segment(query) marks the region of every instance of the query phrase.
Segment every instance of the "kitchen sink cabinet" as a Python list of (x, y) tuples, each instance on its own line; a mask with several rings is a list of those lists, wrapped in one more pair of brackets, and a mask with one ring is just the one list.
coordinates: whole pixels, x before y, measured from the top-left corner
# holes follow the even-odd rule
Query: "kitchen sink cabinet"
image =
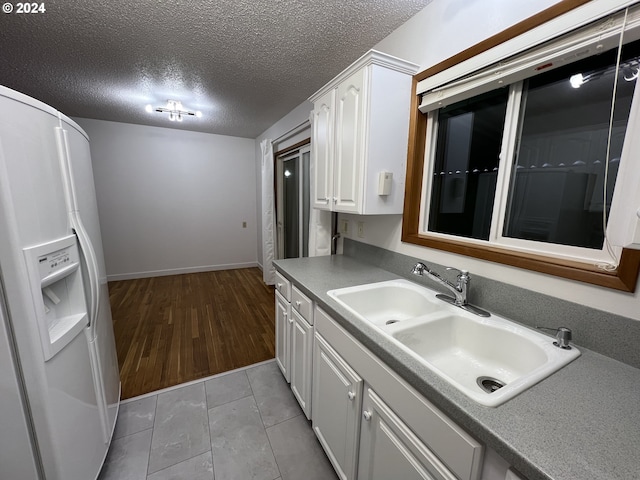
[(409, 385), (347, 332), (325, 312), (316, 305), (314, 314), (315, 324), (313, 384), (314, 411), (313, 416), (313, 429), (341, 479), (378, 480), (391, 478), (441, 480), (479, 480), (482, 475), (484, 447)]
[(429, 449), (379, 396), (369, 387), (365, 385), (365, 394), (362, 407), (363, 417), (361, 431), (359, 457), (358, 480), (387, 480), (393, 478), (405, 480), (456, 480), (456, 478)]

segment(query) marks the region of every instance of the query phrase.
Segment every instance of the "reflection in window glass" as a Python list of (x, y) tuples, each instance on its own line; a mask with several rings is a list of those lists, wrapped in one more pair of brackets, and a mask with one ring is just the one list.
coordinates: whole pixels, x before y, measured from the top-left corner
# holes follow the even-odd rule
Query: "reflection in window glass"
[(495, 194), (498, 166), (502, 140), (508, 95), (508, 89), (504, 88), (468, 100), (462, 101), (440, 110), (438, 116), (438, 128), (429, 219), (429, 231), (488, 240)]
[(618, 82), (609, 164), (606, 205), (603, 190), (605, 175), (607, 140), (617, 51), (611, 51), (532, 78), (524, 88), (520, 124), (521, 132), (511, 180), (504, 235), (508, 237), (581, 247), (602, 249), (604, 239), (602, 225), (603, 203), (608, 215), (634, 89), (638, 66), (638, 41), (624, 47)]

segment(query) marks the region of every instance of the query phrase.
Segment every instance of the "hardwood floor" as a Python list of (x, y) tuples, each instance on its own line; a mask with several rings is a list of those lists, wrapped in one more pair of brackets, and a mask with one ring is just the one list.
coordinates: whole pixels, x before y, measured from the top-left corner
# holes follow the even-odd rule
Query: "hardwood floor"
[(108, 282), (122, 386), (122, 400), (160, 389), (274, 358), (275, 342), (275, 327), (274, 288), (263, 284), (261, 271), (257, 268), (251, 268)]

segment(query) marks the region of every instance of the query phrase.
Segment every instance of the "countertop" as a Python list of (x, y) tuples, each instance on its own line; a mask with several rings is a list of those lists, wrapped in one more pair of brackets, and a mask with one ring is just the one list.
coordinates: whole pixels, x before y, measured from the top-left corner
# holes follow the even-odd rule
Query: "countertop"
[(625, 480), (640, 479), (640, 370), (577, 345), (583, 355), (536, 385), (498, 407), (486, 407), (478, 405), (388, 339), (382, 332), (354, 315), (328, 296), (326, 292), (332, 289), (402, 278), (395, 274), (343, 255), (280, 260), (274, 262), (277, 269), (330, 315), (366, 347), (397, 372), (402, 378), (480, 441), (491, 447), (530, 480)]

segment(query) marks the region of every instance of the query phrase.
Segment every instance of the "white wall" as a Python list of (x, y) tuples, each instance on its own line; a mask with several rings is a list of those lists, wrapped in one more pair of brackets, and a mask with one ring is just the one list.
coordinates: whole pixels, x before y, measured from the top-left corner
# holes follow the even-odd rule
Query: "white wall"
[[(419, 63), (423, 70), (465, 49), (554, 4), (555, 0), (530, 0), (526, 2), (514, 2), (510, 0), (436, 0), (373, 48)], [(640, 320), (640, 293), (630, 294), (537, 273), (431, 249), (401, 242), (402, 216), (390, 216), (359, 217), (341, 214), (340, 218), (350, 219), (350, 238), (425, 260), (466, 269), (475, 274), (516, 285), (521, 287), (632, 318)], [(365, 221), (364, 238), (355, 237), (356, 221)], [(554, 319), (544, 319), (552, 324)]]
[(256, 180), (254, 139), (249, 139), (87, 119), (75, 118), (89, 135), (107, 271), (110, 280), (253, 266), (257, 265), (256, 250), (257, 227), (256, 220)]
[(503, 0), (435, 0), (372, 48), (388, 53), (418, 64), (424, 70), (522, 21), (559, 2), (559, 0), (529, 0), (525, 1)]
[[(415, 62), (424, 70), (443, 60), (452, 56), (559, 2), (559, 0), (532, 0), (515, 2), (511, 0), (435, 0), (395, 31), (372, 48)], [(640, 293), (631, 294), (550, 276), (401, 242), (402, 217), (398, 215), (388, 216), (370, 216), (340, 215), (341, 219), (348, 219), (350, 223), (348, 236), (357, 240), (424, 260), (468, 269), (472, 273), (585, 305), (640, 320)], [(292, 126), (296, 121), (282, 122), (297, 115), (304, 121), (312, 107), (302, 105), (268, 130), (256, 141), (256, 151), (259, 152), (259, 141), (267, 136), (274, 138)], [(365, 221), (364, 237), (360, 238), (355, 235), (357, 221)], [(258, 160), (258, 173), (261, 166)]]

